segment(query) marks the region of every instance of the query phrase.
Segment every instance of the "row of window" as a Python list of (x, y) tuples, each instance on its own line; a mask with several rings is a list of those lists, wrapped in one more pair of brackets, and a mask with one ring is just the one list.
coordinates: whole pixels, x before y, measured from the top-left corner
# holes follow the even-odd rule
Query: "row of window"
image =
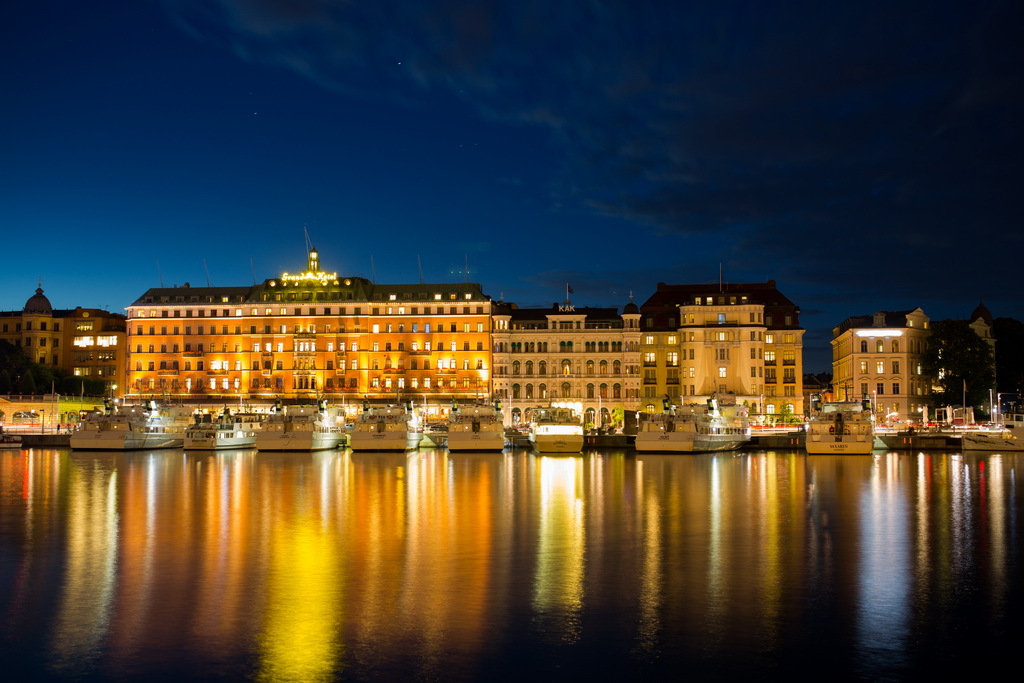
[[(280, 324), (276, 333), (271, 324), (264, 324), (262, 334), (314, 334), (318, 331), (316, 323), (301, 324), (295, 322), (290, 333), (287, 324)], [(421, 332), (430, 333), (459, 332), (459, 326), (455, 323), (435, 323), (423, 323)], [(375, 334), (386, 333), (406, 333), (405, 323), (372, 324), (371, 332)], [(228, 325), (222, 325), (218, 334), (216, 325), (210, 325), (209, 330), (210, 335), (242, 334), (242, 325), (235, 325), (232, 333)], [(480, 322), (474, 324), (466, 322), (461, 325), (463, 333), (477, 332), (484, 333), (484, 323)], [(135, 329), (135, 336), (156, 336), (156, 327), (137, 325)], [(172, 335), (179, 335), (181, 328), (177, 326), (161, 326), (159, 335), (167, 335), (170, 328)], [(411, 323), (409, 332), (418, 334), (421, 330), (419, 323)], [(185, 336), (193, 336), (192, 326), (184, 326)], [(327, 334), (333, 333), (331, 324), (325, 324), (323, 332)], [(199, 325), (196, 334), (200, 336), (206, 333), (205, 326)], [(258, 334), (256, 325), (250, 325), (248, 334)], [(346, 328), (342, 325), (333, 331), (337, 333), (346, 333)]]
[[(885, 339), (876, 339), (871, 345), (867, 340), (861, 339), (859, 347), (861, 353), (869, 353), (871, 348), (876, 353), (897, 353), (901, 352), (901, 340), (898, 338), (891, 339), (888, 352), (885, 347)], [(907, 340), (908, 353), (922, 353), (926, 345), (926, 341), (910, 337)]]
[(584, 392), (582, 396), (576, 394), (571, 384), (565, 383), (559, 386), (550, 388), (545, 384), (534, 385), (530, 384), (514, 384), (508, 389), (499, 389), (496, 393), (504, 399), (523, 400), (572, 399), (580, 398), (593, 399), (599, 398), (606, 399), (638, 398), (638, 390), (625, 388), (618, 384), (609, 385), (605, 384), (598, 385), (588, 384), (584, 387)]
[[(350, 313), (346, 307), (315, 307), (290, 309), (283, 307), (278, 308), (277, 312), (271, 307), (266, 307), (262, 310), (251, 307), (249, 315), (254, 317), (267, 316), (314, 316), (318, 315), (331, 316), (363, 316), (362, 307), (354, 307)], [(134, 318), (244, 317), (245, 313), (243, 308), (235, 308), (232, 314), (232, 309), (184, 309), (184, 316), (181, 309), (165, 310), (137, 310), (129, 313)], [(435, 311), (431, 306), (422, 307), (422, 314), (419, 307), (389, 306), (383, 309), (376, 307), (370, 308), (370, 315), (376, 316), (385, 315), (484, 315), (484, 306), (476, 306), (474, 313), (469, 306), (463, 306), (460, 311), (458, 306), (449, 306), (447, 312), (444, 306), (437, 306)]]

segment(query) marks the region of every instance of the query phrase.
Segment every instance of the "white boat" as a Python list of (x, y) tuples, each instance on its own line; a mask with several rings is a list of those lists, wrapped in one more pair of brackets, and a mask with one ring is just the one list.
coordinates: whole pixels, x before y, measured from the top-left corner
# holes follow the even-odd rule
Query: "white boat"
[(350, 446), (353, 451), (362, 450), (388, 451), (417, 449), (423, 436), (419, 420), (411, 406), (392, 405), (380, 407), (371, 407), (364, 402), (363, 411), (358, 417), (350, 434)]
[(186, 429), (184, 445), (185, 450), (239, 449), (255, 447), (258, 431), (261, 426), (261, 419), (259, 415), (248, 413), (233, 414), (226, 407), (220, 416), (207, 413), (196, 414), (193, 423)]
[(828, 402), (821, 404), (817, 414), (810, 419), (805, 444), (805, 448), (808, 454), (845, 454), (856, 455), (870, 454), (874, 446), (874, 425), (868, 402), (846, 401), (848, 402)]
[(995, 429), (982, 431), (968, 431), (963, 433), (961, 437), (961, 446), (964, 451), (971, 450), (1005, 452), (1019, 452), (1024, 451), (1024, 440), (1010, 429)]
[(106, 403), (104, 409), (89, 413), (70, 437), (70, 448), (77, 450), (144, 450), (168, 448), (182, 448), (184, 441), (184, 433), (190, 421), (189, 409), (178, 406), (161, 406), (152, 400), (143, 405), (127, 405), (119, 406)]
[(579, 417), (571, 408), (534, 408), (531, 415), (530, 440), (535, 450), (540, 453), (577, 453), (581, 451), (584, 443), (583, 432), (583, 426)]
[(459, 406), (454, 403), (448, 425), (447, 444), (449, 451), (502, 451), (505, 444), (504, 428), (500, 406), (481, 405)]
[(333, 449), (344, 443), (345, 435), (341, 420), (336, 410), (327, 406), (326, 402), (322, 401), (315, 405), (276, 406), (257, 432), (255, 446), (260, 451), (312, 451)]
[(698, 453), (736, 450), (747, 444), (751, 436), (746, 406), (719, 405), (718, 400), (711, 397), (706, 404), (687, 404), (676, 407), (667, 402), (662, 413), (649, 415), (642, 419), (635, 440), (635, 448), (638, 453)]
[(15, 435), (3, 432), (1, 427), (0, 430), (0, 449), (20, 449), (22, 446), (22, 441), (20, 436)]

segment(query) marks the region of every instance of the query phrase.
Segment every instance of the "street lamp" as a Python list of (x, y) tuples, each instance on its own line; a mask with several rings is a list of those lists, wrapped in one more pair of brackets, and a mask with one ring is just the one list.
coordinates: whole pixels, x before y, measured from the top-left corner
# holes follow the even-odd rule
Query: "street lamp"
[(40, 409), (40, 413), (41, 429), (41, 434), (45, 434), (45, 410)]

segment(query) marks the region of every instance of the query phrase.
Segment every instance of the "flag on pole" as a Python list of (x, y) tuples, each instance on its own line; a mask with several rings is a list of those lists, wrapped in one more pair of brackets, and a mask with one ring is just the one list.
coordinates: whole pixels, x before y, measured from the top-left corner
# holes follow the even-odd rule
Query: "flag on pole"
[(567, 283), (566, 289), (568, 294), (574, 293), (574, 291), (572, 287)]

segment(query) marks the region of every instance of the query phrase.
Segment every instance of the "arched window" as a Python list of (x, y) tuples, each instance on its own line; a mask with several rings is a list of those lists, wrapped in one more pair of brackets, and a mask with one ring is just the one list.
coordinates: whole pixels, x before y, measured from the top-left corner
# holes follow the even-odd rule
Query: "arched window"
[[(591, 377), (594, 373), (595, 365), (591, 359), (586, 362), (586, 374)], [(604, 363), (604, 361), (601, 362)]]
[(590, 383), (586, 385), (586, 398), (591, 399), (595, 398), (595, 389), (594, 384)]
[(892, 339), (892, 352), (897, 354), (900, 350), (900, 343), (898, 339), (894, 339), (893, 341)]
[(867, 353), (868, 351), (868, 345), (866, 340), (861, 340), (860, 345), (860, 352), (863, 353)]
[(513, 399), (521, 399), (521, 388), (519, 384), (513, 384), (512, 387), (512, 395)]
[(533, 385), (528, 383), (525, 387), (525, 399), (533, 399), (534, 397)]
[(614, 361), (612, 366), (613, 370), (613, 375), (617, 376), (621, 376), (621, 362), (617, 360)]
[(608, 375), (608, 365), (607, 361), (603, 360), (600, 363), (600, 367), (599, 371), (601, 375)]
[(547, 365), (546, 361), (541, 360), (538, 364), (539, 372), (540, 375), (546, 375), (546, 369)]
[(561, 398), (565, 398), (567, 399), (572, 397), (571, 383), (566, 382), (561, 385)]
[(517, 360), (512, 363), (512, 375), (519, 375), (521, 370), (521, 366), (520, 361)]
[(526, 375), (530, 376), (533, 375), (534, 369), (534, 365), (533, 361), (527, 361), (525, 365), (525, 369)]

